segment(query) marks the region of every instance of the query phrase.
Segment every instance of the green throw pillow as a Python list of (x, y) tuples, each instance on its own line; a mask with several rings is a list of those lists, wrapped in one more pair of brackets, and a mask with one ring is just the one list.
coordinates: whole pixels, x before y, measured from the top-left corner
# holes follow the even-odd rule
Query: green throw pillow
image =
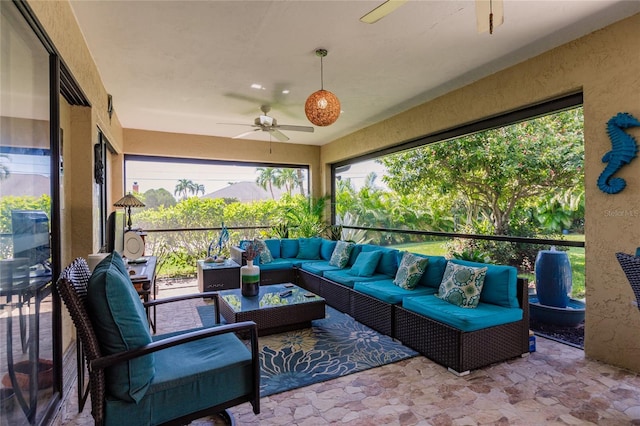
[(418, 256), (408, 252), (404, 252), (393, 283), (398, 286), (406, 290), (413, 290), (422, 276), (428, 265), (429, 259), (425, 257)]
[(436, 296), (452, 304), (465, 308), (474, 308), (478, 305), (482, 288), (484, 283), (484, 279), (487, 271), (487, 267), (480, 268), (460, 265), (448, 261), (443, 278)]
[(338, 241), (329, 261), (329, 265), (334, 266), (341, 268), (345, 268), (347, 266), (350, 256), (352, 250), (355, 244), (351, 242), (342, 241)]
[(351, 268), (348, 273), (355, 276), (361, 276), (365, 277), (372, 276), (380, 259), (382, 255), (382, 251), (371, 251), (369, 252), (361, 252), (356, 259), (356, 260)]
[(254, 239), (254, 245), (259, 252), (260, 264), (266, 264), (272, 262), (274, 259), (270, 250), (264, 240), (258, 239)]

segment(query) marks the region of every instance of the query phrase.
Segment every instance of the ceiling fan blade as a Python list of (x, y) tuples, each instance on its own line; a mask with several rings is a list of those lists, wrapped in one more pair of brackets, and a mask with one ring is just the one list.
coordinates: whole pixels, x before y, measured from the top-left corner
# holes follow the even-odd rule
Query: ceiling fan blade
[(253, 124), (237, 123), (215, 123), (218, 125), (228, 125), (243, 126), (258, 127), (260, 127)]
[(372, 24), (378, 21), (394, 11), (409, 0), (388, 0), (383, 3), (371, 11), (360, 18), (360, 21), (365, 23)]
[(476, 11), (477, 29), (478, 33), (488, 32), (492, 34), (494, 28), (504, 23), (504, 9), (503, 0), (476, 0)]
[(258, 131), (262, 130), (259, 128), (254, 129), (246, 132), (244, 132), (231, 138), (234, 139), (240, 139), (244, 137), (245, 136), (252, 134), (257, 131)]
[(282, 142), (286, 142), (290, 140), (288, 137), (278, 130), (274, 128), (269, 128), (267, 131), (271, 133), (275, 138)]
[(276, 127), (281, 130), (296, 131), (306, 132), (313, 133), (314, 131), (314, 127), (308, 126), (287, 125), (277, 125)]

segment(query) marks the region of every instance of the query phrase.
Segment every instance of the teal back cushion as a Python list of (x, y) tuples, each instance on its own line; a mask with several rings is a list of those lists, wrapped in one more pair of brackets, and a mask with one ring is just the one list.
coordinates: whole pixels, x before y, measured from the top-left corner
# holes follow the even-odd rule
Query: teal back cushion
[(357, 276), (361, 276), (365, 277), (372, 276), (375, 271), (379, 261), (382, 256), (382, 251), (378, 250), (378, 251), (361, 252), (357, 257), (355, 262), (349, 271), (349, 274)]
[(299, 248), (298, 253), (296, 257), (300, 259), (320, 259), (320, 251), (322, 243), (322, 238), (298, 238)]
[[(113, 354), (147, 345), (152, 342), (145, 310), (138, 294), (126, 273), (126, 267), (120, 255), (114, 252), (101, 261), (96, 267), (89, 281), (87, 299), (89, 314), (104, 356)], [(155, 372), (153, 355), (151, 354), (118, 364), (105, 370), (108, 394), (125, 401), (138, 402), (143, 398)]]
[(421, 285), (438, 289), (442, 280), (445, 270), (447, 263), (447, 259), (443, 256), (437, 256), (416, 254), (419, 256), (422, 256), (428, 258), (429, 262), (426, 270), (423, 274), (418, 283), (418, 285)]
[(279, 239), (266, 239), (264, 241), (274, 259), (282, 257), (281, 256), (281, 244)]
[(357, 244), (352, 248), (347, 265), (348, 266), (352, 266), (355, 262), (359, 254), (360, 254), (362, 250), (362, 246), (361, 244)]
[(366, 244), (362, 246), (362, 252), (381, 251), (381, 257), (375, 270), (380, 273), (385, 274), (391, 277), (395, 277), (398, 267), (399, 263), (398, 259), (399, 251), (395, 249), (384, 248), (382, 247), (370, 244)]
[(320, 252), (321, 259), (326, 260), (330, 260), (337, 243), (337, 241), (322, 239), (321, 247)]
[(494, 265), (455, 259), (449, 261), (455, 263), (462, 265), (476, 267), (488, 267), (480, 297), (480, 302), (490, 303), (501, 306), (515, 308), (519, 307), (517, 296), (517, 270), (514, 266), (498, 265)]
[(297, 239), (281, 239), (281, 258), (296, 258), (299, 250), (299, 243)]

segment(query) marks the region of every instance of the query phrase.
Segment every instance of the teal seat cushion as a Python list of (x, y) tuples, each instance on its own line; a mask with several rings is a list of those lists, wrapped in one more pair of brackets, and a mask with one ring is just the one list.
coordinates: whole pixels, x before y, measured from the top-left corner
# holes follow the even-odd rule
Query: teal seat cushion
[(324, 272), (331, 271), (339, 270), (342, 269), (336, 266), (330, 265), (328, 261), (322, 261), (318, 262), (305, 262), (300, 265), (300, 269), (307, 271), (316, 275), (323, 276)]
[(288, 269), (294, 267), (295, 263), (295, 259), (278, 258), (266, 264), (260, 264), (259, 266), (261, 271)]
[(398, 264), (398, 259), (399, 251), (395, 249), (386, 248), (370, 244), (362, 245), (362, 252), (381, 251), (381, 257), (376, 267), (376, 272), (387, 275), (392, 277), (396, 275), (399, 263)]
[(442, 280), (447, 263), (447, 259), (443, 256), (434, 256), (428, 255), (416, 254), (417, 256), (421, 256), (429, 259), (429, 264), (428, 262), (427, 268), (418, 282), (419, 287), (421, 285), (438, 289)]
[(234, 334), (226, 334), (191, 342), (156, 352), (156, 373), (144, 398), (138, 403), (129, 403), (111, 398), (107, 398), (105, 414), (106, 425), (131, 426), (160, 424), (179, 416), (206, 408), (250, 393), (252, 389), (252, 369), (250, 352)]
[(349, 270), (342, 269), (334, 271), (326, 271), (322, 276), (327, 279), (343, 285), (350, 288), (353, 288), (356, 282), (372, 281), (376, 281), (380, 280), (389, 279), (390, 277), (383, 274), (374, 274), (370, 276), (359, 276), (350, 274)]
[(404, 289), (394, 284), (393, 279), (386, 279), (386, 280), (363, 282), (359, 281), (354, 284), (354, 290), (363, 293), (390, 304), (400, 304), (405, 297), (412, 296), (425, 295), (434, 294), (437, 290), (433, 288), (422, 286), (417, 287), (411, 290)]
[(299, 249), (296, 258), (300, 259), (304, 259), (317, 260), (321, 259), (320, 254), (321, 247), (323, 239), (321, 238), (299, 238)]
[[(104, 356), (144, 346), (152, 342), (145, 310), (138, 294), (128, 276), (121, 272), (127, 270), (120, 255), (116, 251), (99, 262), (90, 278), (88, 285), (87, 303), (90, 317)], [(153, 354), (112, 366), (105, 371), (106, 383), (109, 394), (124, 401), (137, 402), (143, 398), (155, 373)]]
[(330, 260), (337, 243), (337, 241), (328, 240), (326, 239), (322, 239), (320, 252), (320, 256), (322, 260)]
[(489, 303), (484, 303), (480, 302), (476, 308), (472, 309), (463, 308), (442, 300), (434, 295), (428, 295), (424, 296), (407, 297), (403, 299), (402, 306), (408, 310), (466, 332), (469, 332), (522, 320), (523, 316), (522, 310), (518, 308), (508, 308)]
[(281, 239), (281, 258), (296, 258), (299, 250), (299, 244), (298, 239)]
[(505, 265), (494, 265), (454, 259), (451, 262), (466, 266), (479, 267), (487, 267), (484, 283), (480, 297), (480, 302), (491, 303), (501, 306), (515, 308), (519, 307), (517, 296), (517, 268)]
[(379, 261), (382, 256), (382, 251), (378, 250), (375, 251), (361, 252), (358, 256), (354, 264), (349, 270), (349, 274), (361, 277), (367, 277), (372, 275), (376, 270), (377, 265)]

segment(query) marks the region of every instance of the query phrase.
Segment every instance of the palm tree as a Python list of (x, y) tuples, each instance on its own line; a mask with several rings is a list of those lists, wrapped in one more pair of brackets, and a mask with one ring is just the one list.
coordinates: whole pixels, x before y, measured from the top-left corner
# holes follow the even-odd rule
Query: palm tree
[(278, 176), (278, 169), (267, 167), (263, 168), (261, 167), (257, 169), (259, 175), (256, 180), (256, 183), (265, 190), (269, 190), (273, 200), (275, 197), (273, 191), (273, 185), (277, 182)]
[(174, 191), (174, 195), (182, 194), (181, 195), (181, 199), (184, 199), (183, 200), (188, 198), (188, 192), (194, 193), (194, 182), (188, 179), (180, 179), (177, 184)]
[(279, 172), (277, 176), (276, 186), (280, 188), (280, 187), (284, 186), (286, 191), (288, 195), (292, 195), (293, 190), (297, 186), (299, 181), (297, 174), (295, 170), (290, 168), (286, 168), (284, 169), (278, 169)]
[[(9, 167), (3, 162), (5, 161), (0, 161), (0, 180), (3, 180), (9, 177), (10, 171)], [(0, 158), (9, 160), (10, 162), (10, 157), (6, 154), (0, 154)]]
[(195, 192), (196, 197), (199, 193), (202, 193), (202, 195), (205, 195), (205, 186), (202, 184), (194, 184)]

